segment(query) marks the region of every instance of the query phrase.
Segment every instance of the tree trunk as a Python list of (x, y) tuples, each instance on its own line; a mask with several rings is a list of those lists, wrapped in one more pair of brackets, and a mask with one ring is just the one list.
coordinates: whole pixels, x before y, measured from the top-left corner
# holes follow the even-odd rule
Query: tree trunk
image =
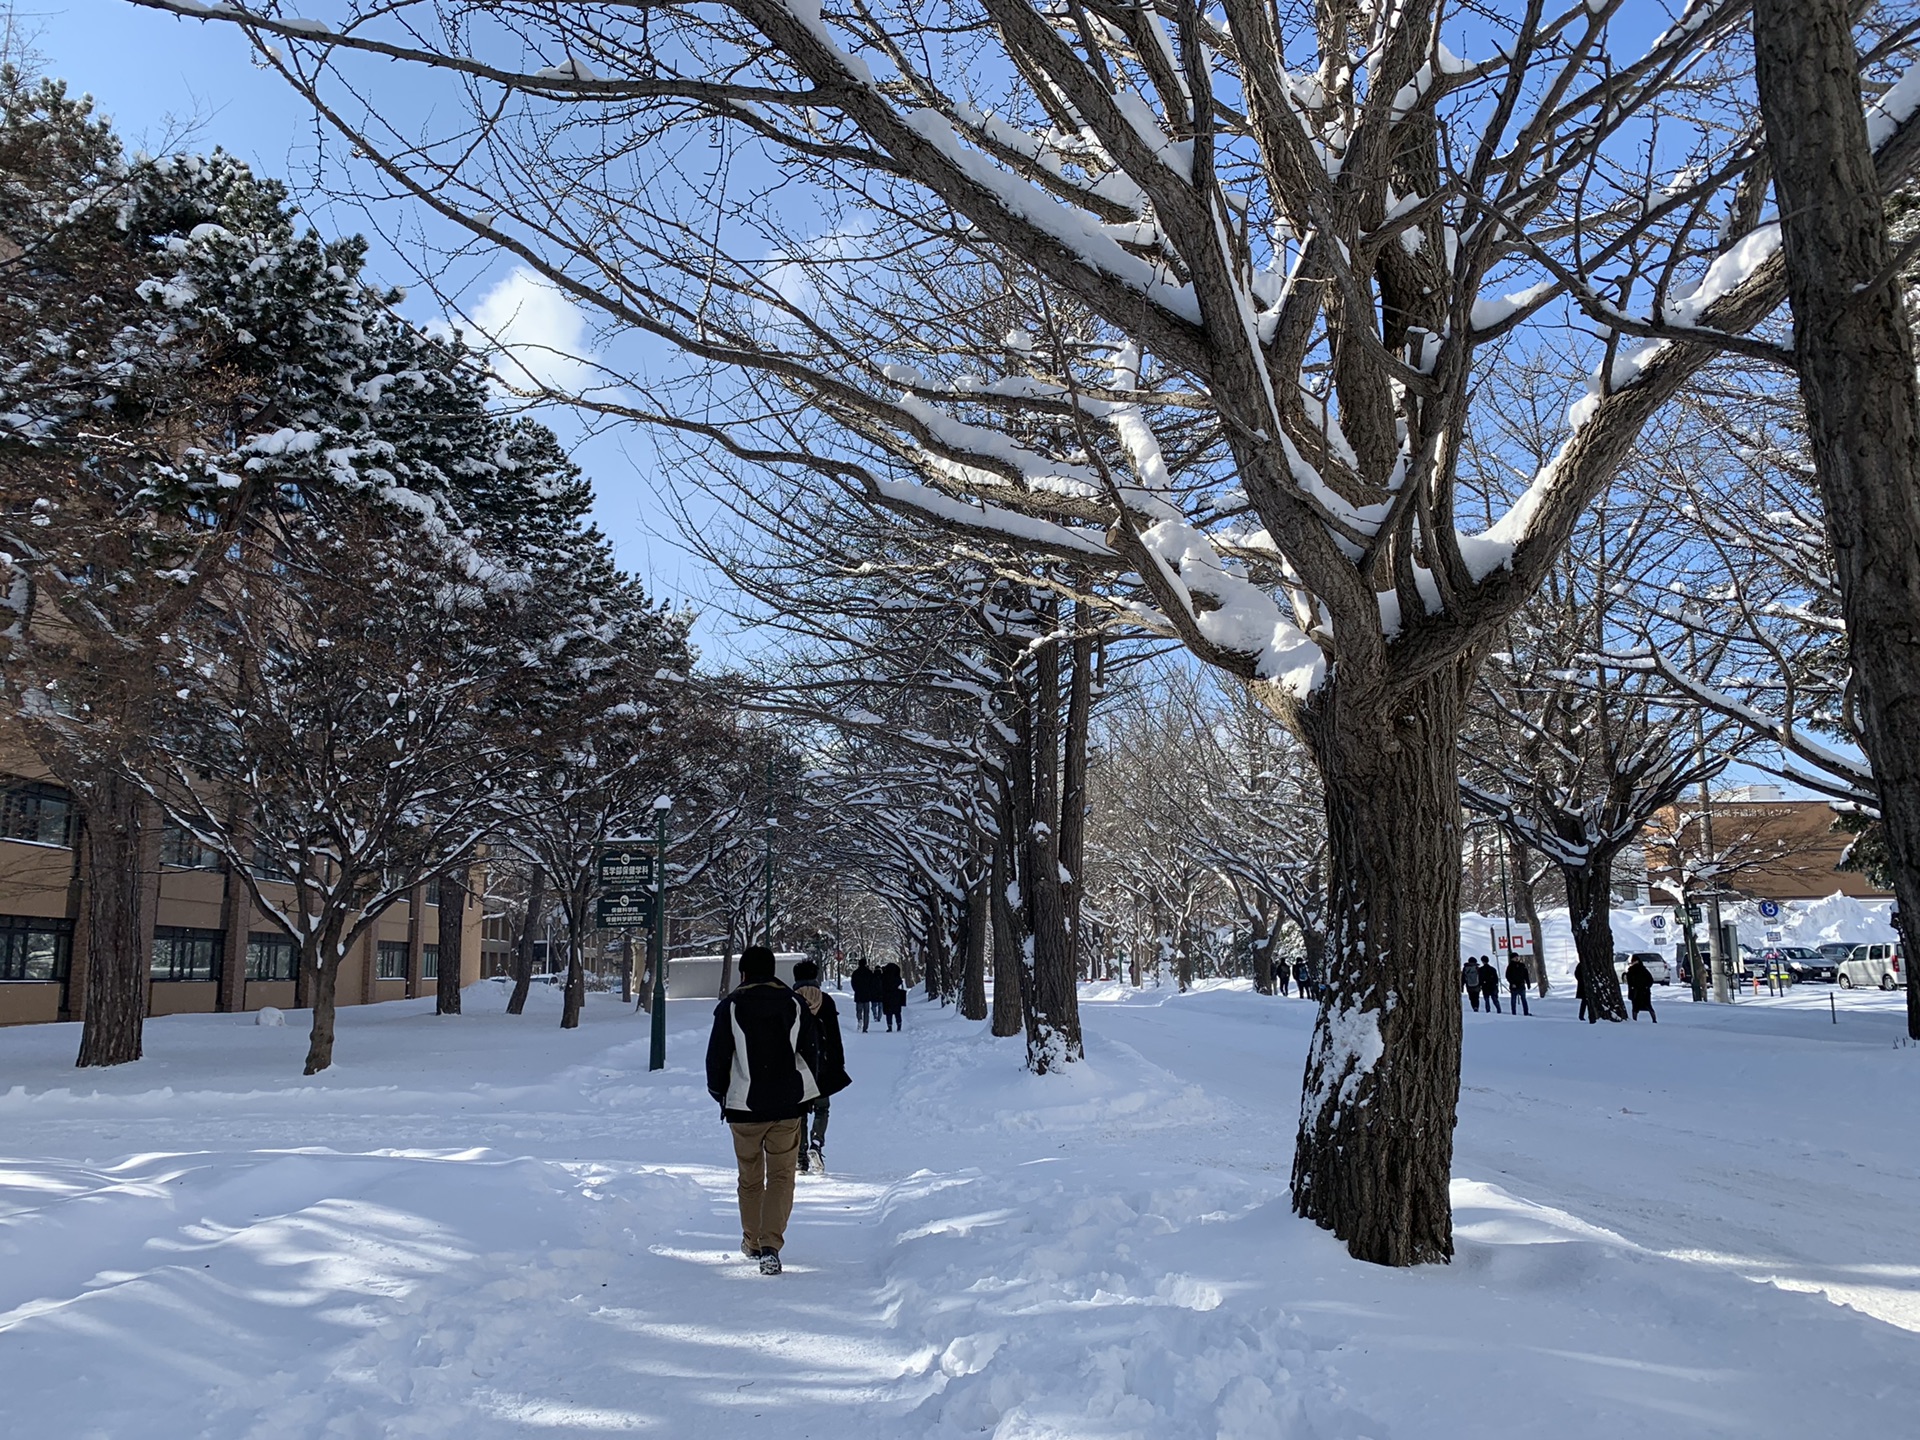
[(1561, 867), (1569, 904), (1569, 913), (1576, 950), (1576, 973), (1591, 1010), (1609, 1021), (1624, 1021), (1627, 1017), (1614, 964), (1614, 946), (1611, 928), (1611, 855), (1579, 868)]
[(729, 911), (723, 944), (723, 952), (718, 994), (723, 998), (734, 988), (734, 962), (735, 920), (733, 914)]
[(1059, 784), (1060, 730), (1059, 645), (1057, 641), (1037, 647), (1033, 701), (1020, 728), (1032, 806), (1020, 830), (1025, 843), (1023, 889), (1027, 910), (1028, 950), (1027, 983), (1022, 997), (1026, 1010), (1028, 1068), (1041, 1075), (1084, 1056), (1077, 1002), (1077, 968), (1069, 936), (1067, 910), (1059, 856), (1060, 789)]
[(959, 1012), (965, 1018), (974, 1022), (988, 1018), (985, 979), (991, 920), (991, 876), (982, 873), (968, 890), (965, 926), (964, 969), (959, 994)]
[(530, 989), (534, 939), (543, 917), (546, 883), (544, 870), (536, 868), (531, 874), (523, 927), (515, 953), (514, 984), (506, 1009), (508, 1014), (522, 1015)]
[(1273, 949), (1278, 937), (1279, 928), (1263, 910), (1256, 910), (1251, 945), (1251, 964), (1253, 984), (1257, 995), (1272, 996), (1276, 991), (1273, 957)]
[(1325, 984), (1327, 957), (1327, 935), (1323, 929), (1302, 925), (1301, 930), (1303, 958), (1308, 979), (1301, 987), (1301, 998), (1310, 998), (1309, 986), (1315, 987), (1316, 991)]
[(160, 821), (148, 797), (129, 781), (115, 775), (86, 786), (81, 818), (89, 954), (85, 977), (86, 997), (77, 1067), (108, 1066), (140, 1060), (151, 961), (152, 915), (148, 905), (148, 878), (156, 863)]
[(1016, 908), (1008, 892), (1012, 882), (1011, 843), (1005, 831), (1012, 818), (1002, 813), (1002, 833), (994, 842), (990, 884), (990, 908), (992, 925), (994, 990), (992, 999), (991, 1034), (1006, 1039), (1022, 1033), (1024, 1026), (1022, 998), (1022, 972), (1024, 965)]
[(438, 966), (436, 984), (436, 1015), (461, 1014), (461, 991), (463, 972), (464, 915), (471, 879), (471, 869), (468, 860), (462, 859), (442, 874), (440, 881), (437, 929)]
[(1920, 563), (1920, 396), (1916, 396), (1913, 347), (1899, 280), (1894, 276), (1881, 188), (1866, 130), (1852, 30), (1853, 0), (1756, 0), (1753, 17), (1757, 82), (1783, 232), (1799, 374), (1838, 579), (1863, 732), (1892, 858), (1902, 940), (1908, 966), (1908, 1035), (1920, 1039), (1920, 985), (1911, 972), (1920, 956)]
[(1294, 1209), (1340, 1237), (1357, 1259), (1394, 1266), (1449, 1260), (1453, 1251), (1448, 1185), (1459, 1081), (1461, 1018), (1458, 988), (1460, 837), (1456, 744), (1467, 667), (1458, 664), (1390, 696), (1368, 694), (1343, 703), (1336, 677), (1301, 720), (1323, 777), (1329, 832), (1329, 940), (1323, 996), (1308, 1058), (1292, 1182)]
[(1075, 604), (1076, 634), (1071, 644), (1059, 831), (1059, 863), (1070, 877), (1064, 893), (1070, 962), (1077, 980), (1084, 952), (1082, 922), (1088, 808), (1087, 771), (1095, 653), (1095, 642), (1089, 629), (1094, 615), (1090, 605), (1083, 600)]
[[(560, 1026), (563, 1030), (578, 1028), (585, 997), (584, 960), (582, 935), (574, 917), (586, 914), (584, 906), (577, 906), (569, 913), (567, 925), (567, 969)], [(592, 904), (589, 898), (584, 905)]]
[[(336, 1001), (337, 981), (343, 957), (339, 954), (338, 937), (334, 935), (324, 942), (324, 958), (314, 967), (313, 996), (313, 1015), (310, 1032), (310, 1043), (303, 1074), (310, 1076), (330, 1068), (335, 1041)], [(304, 955), (301, 963), (304, 969), (308, 961)]]

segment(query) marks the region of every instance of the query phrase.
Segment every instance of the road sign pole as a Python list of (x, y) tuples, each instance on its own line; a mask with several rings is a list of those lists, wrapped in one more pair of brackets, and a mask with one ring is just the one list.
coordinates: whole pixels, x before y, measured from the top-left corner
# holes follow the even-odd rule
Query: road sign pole
[(649, 1071), (663, 1070), (666, 1063), (666, 1005), (667, 995), (665, 930), (667, 917), (666, 862), (668, 817), (671, 801), (663, 794), (654, 803), (656, 821), (653, 924), (649, 940), (649, 956), (653, 977)]

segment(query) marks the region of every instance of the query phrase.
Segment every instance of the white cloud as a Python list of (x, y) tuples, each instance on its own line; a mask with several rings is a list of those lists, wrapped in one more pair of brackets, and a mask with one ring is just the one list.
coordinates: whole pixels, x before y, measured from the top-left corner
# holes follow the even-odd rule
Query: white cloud
[(496, 351), (492, 368), (509, 384), (524, 386), (531, 381), (557, 391), (578, 391), (592, 374), (588, 359), (592, 354), (586, 321), (578, 307), (549, 281), (521, 265), (485, 293), (470, 315), (472, 325)]

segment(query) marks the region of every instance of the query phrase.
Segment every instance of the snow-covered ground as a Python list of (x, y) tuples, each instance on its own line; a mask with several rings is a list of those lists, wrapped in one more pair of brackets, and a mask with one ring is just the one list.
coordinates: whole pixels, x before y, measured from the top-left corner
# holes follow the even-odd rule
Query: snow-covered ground
[(782, 1278), (764, 1279), (739, 1258), (726, 1136), (698, 1078), (707, 1004), (675, 1003), (671, 1068), (649, 1077), (642, 1021), (604, 1000), (568, 1035), (550, 1010), (506, 1018), (498, 986), (475, 987), (463, 1018), (436, 1019), (418, 1002), (342, 1011), (338, 1068), (301, 1079), (302, 1015), (274, 1029), (235, 1016), (171, 1017), (148, 1025), (148, 1061), (108, 1073), (73, 1072), (70, 1026), (0, 1031), (0, 1405), (9, 1435), (79, 1437), (496, 1437), (647, 1431), (667, 1437), (1145, 1437), (1352, 1438), (1904, 1435), (1920, 1413), (1920, 1070), (1894, 996), (1848, 994), (1830, 1019), (1824, 991), (1721, 1009), (1660, 992), (1660, 1025), (1583, 1026), (1557, 996), (1529, 1018), (1468, 1014), (1455, 1190), (1460, 1255), (1452, 1266), (1393, 1273), (1353, 1263), (1331, 1238), (1289, 1215), (1285, 1183), (1309, 1006), (1226, 986), (1190, 995), (1087, 991), (1088, 1063), (1045, 1081), (1021, 1074), (1017, 1046), (916, 1002), (903, 1035), (848, 1035), (855, 1086), (834, 1105), (828, 1178), (803, 1181)]

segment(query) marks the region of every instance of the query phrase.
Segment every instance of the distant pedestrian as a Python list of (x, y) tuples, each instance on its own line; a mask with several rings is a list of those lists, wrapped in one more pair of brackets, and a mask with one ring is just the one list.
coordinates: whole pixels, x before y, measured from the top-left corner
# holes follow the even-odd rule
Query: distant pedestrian
[(750, 946), (741, 954), (741, 984), (717, 1004), (706, 1059), (707, 1085), (731, 1130), (737, 1165), (743, 1254), (759, 1261), (762, 1275), (779, 1275), (785, 1229), (791, 1213), (797, 1157), (804, 1141), (803, 1116), (821, 1096), (822, 1055), (819, 1025), (805, 1003), (777, 977), (773, 952), (765, 946)]
[(1461, 975), (1462, 984), (1473, 1010), (1479, 1011), (1481, 981), (1479, 964), (1474, 957), (1468, 956), (1463, 965)]
[(1509, 1013), (1523, 1013), (1530, 1016), (1530, 1006), (1528, 1002), (1527, 992), (1531, 979), (1529, 968), (1516, 953), (1510, 957), (1505, 972), (1509, 990)]
[(1281, 996), (1287, 996), (1289, 988), (1290, 965), (1282, 959), (1275, 962), (1273, 968), (1275, 981), (1278, 992)]
[(879, 971), (879, 999), (888, 1032), (903, 1029), (907, 993), (901, 966), (896, 962), (890, 962)]
[(1500, 1013), (1500, 978), (1490, 956), (1482, 955), (1479, 966), (1480, 987), (1488, 1008), (1495, 1013)]
[(877, 974), (863, 957), (851, 974), (850, 981), (858, 1025), (861, 1032), (868, 1031), (870, 1015), (877, 1008)]
[(1653, 980), (1651, 973), (1637, 954), (1625, 970), (1625, 978), (1631, 1003), (1631, 1017), (1637, 1021), (1638, 1015), (1644, 1010), (1657, 1025), (1657, 1019), (1651, 999)]
[(820, 1064), (816, 1074), (820, 1094), (811, 1111), (810, 1134), (804, 1137), (798, 1157), (798, 1168), (802, 1173), (816, 1168), (824, 1171), (823, 1147), (829, 1119), (830, 1097), (849, 1085), (836, 1002), (819, 987), (820, 966), (812, 960), (801, 960), (794, 965), (794, 994), (801, 999), (813, 1016), (820, 1038)]
[(1576, 982), (1576, 997), (1579, 1003), (1578, 1018), (1586, 1020), (1589, 1024), (1597, 1024), (1599, 1017), (1598, 1007), (1593, 998), (1587, 981), (1580, 968), (1576, 966), (1575, 976)]

